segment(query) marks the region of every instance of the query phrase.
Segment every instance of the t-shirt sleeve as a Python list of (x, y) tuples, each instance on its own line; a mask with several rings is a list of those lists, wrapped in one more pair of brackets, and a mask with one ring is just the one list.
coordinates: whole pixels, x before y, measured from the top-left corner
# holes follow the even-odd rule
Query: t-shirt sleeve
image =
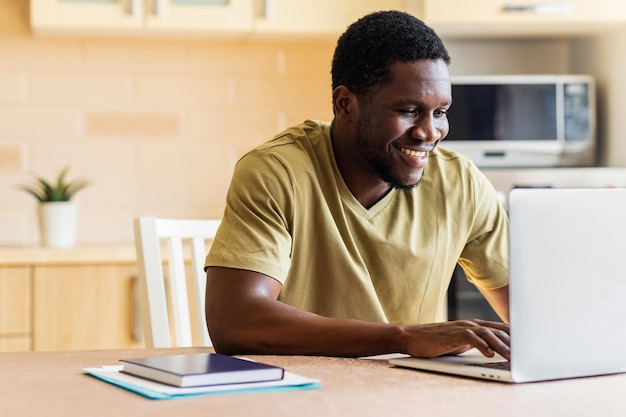
[(486, 177), (472, 163), (472, 172), (471, 176), (474, 205), (473, 224), (468, 241), (462, 252), (459, 263), (463, 268), (469, 281), (482, 289), (494, 289), (502, 287), (508, 284), (509, 280), (508, 268), (509, 250), (508, 232), (509, 228), (507, 214), (499, 201), (496, 190)]
[(248, 270), (264, 274), (284, 283), (289, 269), (292, 240), (291, 234), (292, 202), (293, 189), (288, 172), (281, 162), (265, 150), (256, 150), (243, 157), (236, 166), (227, 196), (226, 205), (221, 225), (206, 258), (205, 267), (216, 266)]

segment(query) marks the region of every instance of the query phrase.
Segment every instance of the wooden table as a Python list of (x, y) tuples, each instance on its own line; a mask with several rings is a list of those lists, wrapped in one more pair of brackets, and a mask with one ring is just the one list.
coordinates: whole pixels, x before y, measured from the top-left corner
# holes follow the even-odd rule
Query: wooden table
[(498, 416), (610, 417), (626, 415), (626, 374), (560, 381), (514, 385), (446, 376), (393, 367), (380, 360), (290, 356), (249, 356), (257, 360), (285, 367), (289, 371), (322, 380), (322, 388), (317, 390), (247, 394), (235, 394), (168, 400), (149, 400), (81, 373), (82, 368), (117, 364), (119, 358), (204, 351), (197, 348), (180, 349), (149, 349), (0, 353), (0, 417), (36, 416), (91, 416), (216, 416), (277, 417), (379, 416), (479, 417)]

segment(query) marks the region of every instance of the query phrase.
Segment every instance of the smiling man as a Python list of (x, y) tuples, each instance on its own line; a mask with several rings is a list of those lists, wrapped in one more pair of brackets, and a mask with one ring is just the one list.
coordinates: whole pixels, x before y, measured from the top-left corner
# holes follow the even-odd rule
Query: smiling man
[(506, 323), (472, 320), (435, 323), (457, 261), (504, 321), (508, 321), (508, 221), (492, 186), (469, 159), (438, 146), (449, 131), (447, 113), (452, 103), (448, 65), (451, 60), (440, 38), (419, 19), (402, 12), (388, 11), (367, 15), (350, 26), (338, 41), (332, 64), (332, 98), (334, 118), (331, 124), (311, 120), (287, 130), (244, 156), (237, 164), (227, 198), (223, 221), (206, 260), (207, 280), (206, 313), (210, 335), (218, 352), (233, 354), (247, 353), (358, 356), (397, 352), (424, 357), (456, 353), (475, 347), (488, 357), (496, 353), (509, 357), (509, 329)]

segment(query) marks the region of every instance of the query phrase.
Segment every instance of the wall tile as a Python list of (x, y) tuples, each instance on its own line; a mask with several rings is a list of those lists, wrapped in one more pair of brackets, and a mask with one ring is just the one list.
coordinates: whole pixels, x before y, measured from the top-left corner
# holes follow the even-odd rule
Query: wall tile
[(209, 178), (213, 176), (221, 177), (230, 173), (236, 160), (236, 156), (232, 148), (224, 144), (219, 145), (213, 144), (165, 144), (161, 143), (143, 144), (138, 145), (135, 164), (138, 175), (158, 175), (176, 178)]
[(80, 205), (79, 217), (77, 229), (77, 245), (84, 245), (97, 244), (128, 243), (134, 241), (132, 221), (134, 217), (133, 210), (130, 206), (126, 208), (113, 208), (107, 207), (103, 209), (94, 206)]
[(69, 77), (65, 75), (34, 75), (31, 80), (31, 99), (34, 104), (57, 105), (83, 105), (99, 107), (109, 107), (113, 106), (126, 107), (132, 102), (132, 87), (131, 78), (127, 76), (93, 75), (76, 75)]
[[(87, 207), (101, 210), (104, 209), (128, 209), (142, 203), (143, 196), (151, 190), (155, 182), (161, 182), (162, 186), (176, 187), (176, 194), (177, 200), (181, 200), (183, 195), (178, 184), (178, 178), (149, 178), (130, 175), (120, 176), (110, 176), (93, 176), (90, 186), (83, 191), (82, 196), (82, 203)], [(153, 196), (152, 201), (160, 199)], [(146, 182), (149, 186), (144, 189)], [(177, 203), (169, 205), (179, 205)]]
[(114, 41), (95, 40), (89, 42), (85, 42), (82, 49), (85, 69), (90, 72), (124, 74), (176, 74), (183, 73), (185, 69), (185, 58), (184, 47), (182, 43), (165, 41), (156, 43), (144, 41), (129, 42), (125, 40)]
[(200, 73), (216, 75), (275, 75), (279, 73), (279, 48), (273, 44), (262, 44), (214, 43), (191, 44), (187, 49), (188, 72), (193, 73)]
[(206, 207), (191, 206), (191, 205), (175, 209), (156, 207), (144, 207), (139, 209), (137, 216), (144, 215), (148, 215), (166, 218), (178, 218), (201, 219), (220, 219), (223, 214), (223, 203), (219, 210), (212, 211)]
[(315, 106), (308, 102), (301, 105), (293, 104), (288, 111), (278, 111), (270, 105), (267, 109), (259, 107), (249, 106), (238, 107), (236, 112), (223, 109), (199, 108), (188, 111), (189, 136), (195, 141), (214, 143), (228, 143), (236, 149), (235, 154), (239, 157), (252, 148), (272, 138), (286, 128), (303, 122), (308, 119), (327, 121), (332, 121), (332, 109), (329, 97), (328, 103), (322, 103)]
[(330, 103), (332, 91), (330, 85), (330, 79), (325, 77), (286, 77), (278, 79), (266, 80), (263, 82), (253, 78), (245, 78), (241, 77), (236, 80), (234, 101), (237, 105), (252, 106), (258, 106), (264, 108), (276, 108), (280, 109), (287, 108), (306, 102), (306, 106), (316, 106), (323, 104)]
[(270, 139), (279, 132), (278, 115), (276, 109), (250, 106), (242, 106), (234, 110), (230, 110), (219, 108), (198, 108), (187, 111), (189, 128), (189, 136), (194, 140), (206, 143), (217, 143), (241, 144), (252, 147)]
[(47, 73), (56, 72), (63, 72), (70, 73), (78, 71), (81, 65), (79, 41), (42, 39), (26, 37), (15, 38), (0, 36), (0, 70), (17, 71), (28, 71), (34, 73), (43, 72)]
[(0, 73), (0, 105), (14, 105), (27, 103), (27, 82), (25, 74), (5, 73)]
[(5, 209), (18, 210), (27, 210), (34, 206), (36, 200), (26, 192), (22, 191), (19, 187), (22, 185), (32, 184), (33, 180), (29, 171), (24, 171), (17, 173), (13, 171), (2, 172), (0, 179), (0, 208)]
[(191, 106), (214, 105), (224, 105), (229, 103), (229, 82), (226, 78), (199, 76), (171, 77), (155, 76), (147, 75), (136, 78), (136, 101), (139, 105), (148, 106)]
[(29, 106), (27, 107), (0, 107), (0, 138), (19, 139), (44, 138), (64, 137), (69, 138), (75, 138), (78, 133), (78, 112), (74, 109), (60, 106), (50, 107)]
[(179, 137), (181, 133), (181, 122), (179, 113), (160, 113), (100, 112), (90, 112), (85, 115), (84, 128), (85, 135), (92, 137), (135, 138), (153, 138), (158, 139)]
[(202, 218), (221, 218), (223, 213), (226, 197), (232, 174), (223, 173), (225, 175), (217, 176), (212, 176), (204, 178), (186, 180), (185, 184), (188, 197), (188, 207), (198, 210), (197, 215)]
[[(124, 186), (126, 189), (127, 195), (126, 202), (128, 207), (143, 208), (160, 208), (179, 209), (187, 204), (183, 186), (184, 181), (180, 175), (165, 175), (161, 177), (154, 176), (150, 177), (137, 177), (126, 181)], [(164, 168), (164, 174), (171, 172)]]
[[(284, 71), (286, 75), (308, 75), (316, 78), (330, 74), (333, 53), (336, 42), (327, 42), (323, 43), (306, 43), (302, 44), (296, 43), (281, 45), (281, 51), (284, 55)], [(330, 90), (330, 82), (328, 87)]]
[(306, 107), (302, 106), (302, 107), (295, 106), (283, 112), (283, 122), (285, 127), (293, 126), (293, 125), (301, 123), (306, 119), (318, 120), (320, 121), (329, 122), (333, 119), (332, 106), (329, 96), (328, 102), (314, 106)]
[(36, 214), (35, 209), (29, 210), (20, 210), (0, 208), (0, 245), (5, 246), (18, 246), (37, 245)]
[(21, 144), (6, 144), (0, 143), (0, 170), (17, 170), (23, 168), (25, 155), (24, 146)]
[(65, 166), (71, 166), (67, 178), (78, 177), (90, 177), (100, 175), (104, 176), (113, 175), (129, 175), (134, 170), (133, 166), (134, 146), (132, 142), (124, 141), (93, 141), (85, 140), (77, 141), (59, 140), (52, 143), (36, 143), (31, 145), (31, 165), (42, 175), (55, 176)]

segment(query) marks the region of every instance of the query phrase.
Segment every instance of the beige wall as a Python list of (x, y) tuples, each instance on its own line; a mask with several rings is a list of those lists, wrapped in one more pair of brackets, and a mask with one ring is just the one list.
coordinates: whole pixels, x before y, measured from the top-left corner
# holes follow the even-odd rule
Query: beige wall
[(330, 64), (334, 42), (292, 43), (252, 43), (181, 41), (95, 40), (35, 38), (29, 33), (27, 0), (0, 0), (0, 245), (38, 245), (35, 200), (14, 187), (29, 180), (31, 171), (50, 178), (66, 165), (71, 165), (70, 177), (87, 177), (93, 184), (76, 196), (81, 208), (78, 244), (132, 242), (132, 219), (139, 215), (206, 218), (221, 217), (224, 197), (235, 161), (246, 149), (270, 138), (282, 128), (307, 118), (330, 119)]
[[(0, 245), (38, 245), (38, 234), (34, 199), (15, 188), (34, 172), (51, 178), (64, 165), (71, 165), (70, 176), (87, 177), (93, 184), (77, 195), (81, 208), (78, 244), (132, 243), (132, 219), (139, 215), (204, 218), (221, 216), (225, 193), (235, 161), (245, 150), (273, 136), (278, 130), (308, 118), (330, 120), (330, 64), (334, 41), (237, 42), (233, 41), (168, 41), (121, 39), (35, 38), (29, 30), (27, 0), (0, 0)], [(596, 50), (598, 40), (537, 39), (445, 39), (452, 56), (451, 74), (458, 74), (607, 72), (602, 65), (582, 65), (585, 55)], [(610, 103), (617, 117), (619, 96), (614, 93)], [(608, 52), (602, 52), (600, 63), (609, 61)], [(613, 158), (614, 166), (625, 161)], [(603, 77), (602, 88), (607, 88)]]

